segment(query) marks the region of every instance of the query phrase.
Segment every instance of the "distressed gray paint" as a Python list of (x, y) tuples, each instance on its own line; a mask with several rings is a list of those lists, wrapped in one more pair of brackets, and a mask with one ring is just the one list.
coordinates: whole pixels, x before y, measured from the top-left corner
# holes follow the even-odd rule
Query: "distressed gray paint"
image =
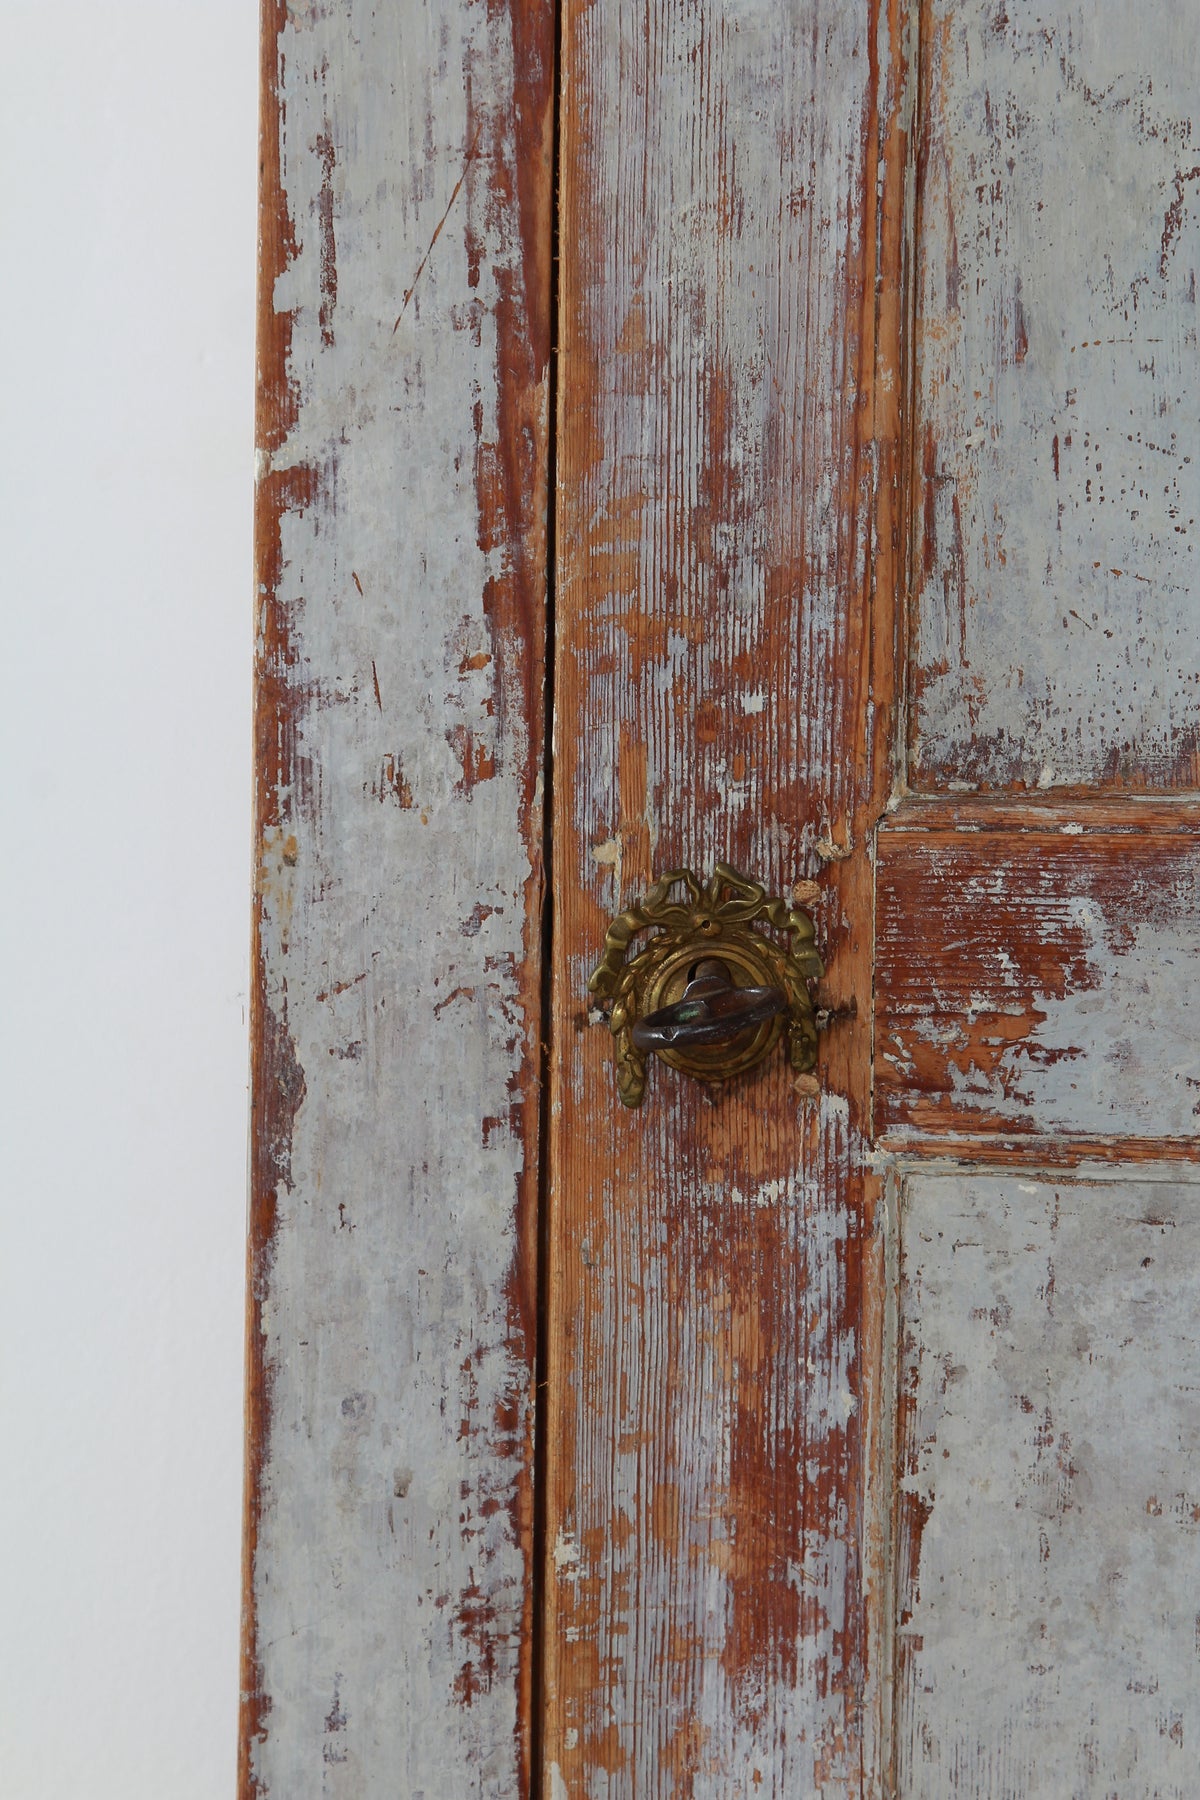
[[(511, 56), (503, 13), (400, 5), (385, 14), (353, 0), (334, 8), (298, 3), (284, 35), (285, 187), (298, 247), (275, 304), (292, 312), (299, 421), (273, 466), (320, 470), (320, 502), (285, 518), (283, 590), (305, 693), (295, 791), (280, 796), (285, 825), (261, 846), (267, 998), (286, 1016), (304, 1081), (262, 1317), (274, 1384), (255, 1588), (267, 1715), (254, 1769), (263, 1792), (440, 1800), (518, 1792), (516, 1679), (527, 1570), (509, 1513), (523, 1467), (530, 1372), (505, 1293), (515, 1252), (514, 1192), (524, 1164), (512, 1093), (531, 1048), (517, 984), (533, 870), (518, 818), (527, 753), (519, 710), (497, 710), (481, 658), (496, 649), (480, 598), (505, 552), (479, 548), (473, 454), (496, 435), (494, 301), (517, 253), (493, 215), (487, 256), (474, 260), (459, 183), (472, 147), (463, 89), (510, 106)], [(610, 779), (623, 747), (598, 731), (587, 744), (610, 804), (586, 806), (572, 888), (607, 863), (624, 898), (641, 878), (621, 865), (672, 838), (703, 856), (744, 840), (786, 881), (815, 839), (843, 841), (853, 759), (835, 748), (826, 650), (847, 627), (830, 566), (846, 549), (827, 522), (831, 497), (857, 477), (810, 401), (814, 365), (825, 389), (846, 389), (848, 302), (832, 303), (858, 230), (845, 169), (857, 151), (863, 65), (805, 42), (750, 4), (727, 14), (716, 72), (738, 31), (769, 46), (785, 35), (796, 92), (812, 75), (823, 97), (819, 119), (792, 108), (796, 186), (740, 227), (798, 321), (759, 307), (752, 256), (733, 262), (702, 163), (682, 213), (666, 189), (660, 226), (678, 261), (649, 291), (670, 324), (663, 343), (692, 382), (677, 398), (680, 419), (694, 414), (713, 338), (690, 335), (681, 290), (697, 305), (711, 276), (713, 314), (730, 353), (729, 464), (756, 495), (750, 550), (729, 533), (702, 554), (681, 529), (680, 593), (704, 590), (713, 556), (728, 594), (728, 651), (764, 643), (786, 659), (792, 699), (754, 673), (738, 702), (778, 750), (777, 791), (798, 781), (796, 745), (803, 748), (814, 816), (758, 818), (763, 791), (682, 730), (679, 747), (648, 734), (646, 766), (621, 822)], [(675, 1412), (663, 1449), (691, 1484), (687, 1539), (647, 1561), (646, 1635), (616, 1637), (647, 1699), (620, 1745), (649, 1782), (643, 1723), (655, 1703), (669, 1726), (703, 1720), (723, 1762), (704, 1776), (714, 1797), (770, 1784), (831, 1791), (854, 1780), (808, 1679), (834, 1653), (853, 1527), (841, 1517), (787, 1577), (809, 1599), (796, 1686), (733, 1680), (720, 1654), (734, 1586), (724, 1562), (730, 1411), (712, 1382), (733, 1346), (746, 1399), (766, 1382), (733, 1329), (754, 1326), (753, 1295), (709, 1274), (683, 1329), (668, 1256), (633, 1184), (610, 1226), (621, 1255), (589, 1269), (614, 1391), (626, 1375), (643, 1403), (673, 1357), (690, 1369), (697, 1410)], [(785, 1358), (770, 1372), (783, 1430), (803, 1411), (818, 1449), (852, 1401), (853, 1334), (829, 1334), (854, 1218), (822, 1193), (831, 1165), (730, 1190), (686, 1187), (720, 1227), (735, 1212), (778, 1211), (781, 1243), (821, 1274), (780, 1306), (817, 1353), (815, 1371)], [(772, 97), (741, 76), (721, 120), (732, 192), (751, 201), (766, 173)], [(583, 1409), (581, 1466), (600, 1473), (616, 1511), (653, 1536), (637, 1446), (612, 1439)], [(632, 460), (635, 482), (657, 471), (643, 444), (660, 425), (656, 382), (614, 379), (603, 424)], [(812, 541), (802, 599), (809, 633), (780, 638), (755, 557)], [(721, 661), (691, 626), (665, 638), (649, 677), (661, 726), (670, 723), (680, 672), (707, 688)], [(634, 522), (613, 513), (613, 590), (631, 622), (600, 619), (598, 633), (629, 639), (654, 562)], [(688, 168), (700, 66), (680, 15), (665, 153)], [(657, 1682), (672, 1607), (707, 1660), (696, 1707)], [(779, 494), (755, 429), (784, 443), (808, 432), (814, 482)], [(645, 355), (620, 260), (605, 276), (612, 354)], [(572, 1586), (610, 1571), (566, 1531), (554, 1558), (566, 1615)], [(808, 342), (799, 329), (800, 235), (821, 239)], [(496, 771), (472, 793), (452, 744), (460, 728), (482, 743)], [(846, 1101), (834, 1092), (821, 1103), (822, 1139), (847, 1163)], [(318, 266), (329, 182), (339, 277), (333, 309)], [(680, 516), (695, 513), (702, 446), (681, 472)], [(652, 1352), (618, 1292), (654, 1309)], [(992, 1454), (987, 1435), (964, 1444), (958, 1488), (971, 1492), (970, 1457)], [(1146, 767), (1162, 734), (1144, 694)], [(689, 815), (698, 780), (721, 805)], [(724, 245), (719, 268), (701, 255), (705, 232)], [(757, 151), (725, 121), (755, 120)], [(610, 887), (592, 881), (601, 931)], [(515, 1419), (506, 1444), (490, 1429), (499, 1413)], [(601, 1769), (591, 1770), (592, 1794), (616, 1791)], [(550, 1791), (575, 1792), (557, 1768)]]
[[(517, 1678), (530, 1575), (516, 1515), (529, 1449), (532, 1356), (514, 1294), (517, 1190), (534, 1127), (521, 1101), (536, 1021), (525, 1015), (526, 914), (536, 912), (537, 807), (529, 808), (529, 719), (510, 687), (538, 647), (498, 630), (484, 591), (508, 572), (512, 543), (482, 546), (476, 458), (498, 439), (497, 294), (517, 286), (521, 247), (504, 207), (475, 203), (462, 181), (483, 141), (498, 183), (512, 108), (513, 54), (505, 9), (295, 3), (278, 39), (283, 190), (296, 248), (272, 300), (293, 319), (288, 372), (297, 407), (294, 429), (263, 471), (317, 469), (310, 500), (283, 513), (279, 607), (292, 624), (290, 679), (299, 702), (294, 786), (276, 797), (283, 821), (262, 844), (262, 974), (267, 1005), (287, 1024), (303, 1084), (273, 1236), (259, 1274), (269, 1405), (252, 1594), (265, 1713), (250, 1772), (257, 1793), (280, 1800), (316, 1795), (443, 1800), (521, 1792)], [(492, 107), (502, 134), (469, 137), (468, 92), (477, 134)]]
[(1171, 909), (1168, 917), (1133, 921), (1122, 934), (1118, 954), (1109, 953), (1101, 910), (1085, 896), (1069, 896), (1071, 922), (1090, 945), (1098, 978), (1095, 987), (1043, 999), (1035, 1025), (1022, 1048), (1009, 1051), (989, 1080), (986, 1103), (995, 1119), (1022, 1119), (1043, 1132), (1069, 1131), (1084, 1136), (1117, 1135), (1186, 1138), (1195, 1135), (1200, 1104), (1200, 1057), (1195, 1010), (1200, 996), (1200, 882), (1193, 868), (1184, 906)]
[(920, 221), (917, 442), (919, 595), (916, 686), (917, 784), (1048, 785), (1096, 781), (1198, 786), (1195, 692), (1200, 653), (1195, 524), (1200, 511), (1196, 290), (1200, 240), (1200, 43), (1193, 8), (1110, 0), (1046, 7), (1033, 0), (964, 5), (935, 0), (927, 14)]
[(1200, 1051), (1194, 1017), (1200, 998), (1200, 860), (1191, 811), (1177, 806), (1179, 825), (1153, 829), (1132, 810), (1117, 830), (1115, 813), (1043, 825), (1031, 807), (1023, 831), (921, 832), (919, 808), (902, 815), (903, 828), (881, 835), (878, 864), (878, 949), (876, 999), (876, 1118), (892, 1143), (943, 1133), (1001, 1132), (1187, 1139), (1195, 1134), (1200, 1113)]
[[(749, 1671), (731, 1656), (739, 1568), (768, 1520), (744, 1515), (745, 1493), (735, 1462), (740, 1384), (754, 1384), (772, 1418), (804, 1419), (807, 1462), (788, 1473), (797, 1484), (818, 1482), (833, 1439), (855, 1414), (857, 1342), (834, 1327), (845, 1306), (843, 1263), (853, 1221), (829, 1205), (812, 1175), (776, 1180), (745, 1192), (732, 1182), (677, 1184), (709, 1253), (693, 1271), (673, 1241), (672, 1203), (616, 1175), (606, 1184), (612, 1227), (584, 1244), (587, 1378), (578, 1388), (619, 1394), (619, 1408), (581, 1407), (576, 1502), (559, 1525), (553, 1561), (567, 1640), (581, 1583), (605, 1595), (603, 1627), (618, 1644), (608, 1657), (609, 1701), (580, 1709), (571, 1750), (584, 1732), (606, 1726), (605, 1748), (614, 1768), (596, 1767), (566, 1792), (595, 1800), (646, 1794), (716, 1800), (735, 1795), (841, 1792), (847, 1779), (842, 1688), (850, 1676), (839, 1660), (852, 1574), (849, 1532), (809, 1530), (783, 1576), (804, 1605), (791, 1679), (764, 1642)], [(804, 1254), (810, 1279), (792, 1293), (786, 1326), (806, 1353), (781, 1360), (763, 1338), (756, 1289), (771, 1284), (776, 1269), (756, 1248), (756, 1210), (786, 1221), (780, 1258)], [(700, 1769), (681, 1779), (663, 1752), (682, 1739), (701, 1744)], [(684, 1403), (664, 1409), (665, 1366), (689, 1376)], [(668, 1118), (655, 1134), (666, 1168), (676, 1173)], [(729, 1239), (739, 1244), (736, 1272), (718, 1246)], [(635, 1307), (624, 1294), (630, 1270), (640, 1285)], [(834, 1130), (843, 1125), (834, 1103), (823, 1106)]]
[[(547, 1751), (570, 1798), (843, 1793), (860, 1779), (863, 1725), (858, 1546), (855, 1530), (863, 1097), (843, 1066), (818, 1101), (802, 1100), (780, 1061), (718, 1098), (656, 1065), (641, 1112), (622, 1115), (604, 1025), (584, 1029), (583, 996), (609, 920), (667, 870), (729, 860), (781, 891), (857, 846), (855, 862), (826, 885), (869, 882), (860, 824), (871, 789), (887, 791), (865, 714), (872, 656), (867, 609), (875, 542), (874, 294), (887, 280), (875, 258), (876, 135), (894, 107), (892, 14), (843, 1), (664, 0), (649, 7), (620, 1), (564, 8), (562, 293), (555, 854), (556, 1034), (552, 1060), (549, 1509), (560, 1552), (548, 1579)], [(855, 953), (844, 890), (824, 895), (822, 938)]]
[(901, 1369), (902, 1413), (896, 1720), (899, 1796), (912, 1800), (1194, 1800), (1200, 1737), (1200, 1337), (1195, 1304), (1200, 1252), (1200, 1188), (1193, 1173), (1108, 1171), (1055, 1182), (1020, 1175), (912, 1174), (904, 1182), (902, 1213)]

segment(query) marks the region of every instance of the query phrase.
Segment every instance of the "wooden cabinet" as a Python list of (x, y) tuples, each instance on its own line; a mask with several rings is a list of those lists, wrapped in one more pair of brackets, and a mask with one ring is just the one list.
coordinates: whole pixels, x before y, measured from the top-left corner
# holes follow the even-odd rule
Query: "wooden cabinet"
[[(1198, 1135), (1200, 593), (1195, 572), (1200, 60), (1178, 10), (989, 1), (579, 4), (271, 0), (265, 18), (259, 528), (259, 838), (244, 1793), (417, 1800), (805, 1796), (977, 1800), (1189, 1794), (1200, 1728), (1194, 1675), (1200, 1585)], [(795, 1082), (783, 1058), (716, 1092), (655, 1065), (640, 1110), (619, 1106), (606, 1024), (586, 990), (609, 921), (666, 870), (722, 862), (810, 901), (826, 966), (818, 1080)]]

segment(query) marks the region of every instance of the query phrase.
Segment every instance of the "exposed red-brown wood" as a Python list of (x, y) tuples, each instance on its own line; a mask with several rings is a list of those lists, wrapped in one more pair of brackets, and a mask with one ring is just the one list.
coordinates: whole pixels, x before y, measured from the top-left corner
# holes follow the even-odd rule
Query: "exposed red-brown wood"
[[(763, 22), (742, 38), (719, 10), (666, 7), (634, 28), (570, 7), (564, 21), (562, 287), (555, 855), (556, 925), (549, 1294), (547, 1760), (555, 1791), (581, 1795), (602, 1779), (622, 1794), (858, 1785), (872, 1722), (862, 1594), (861, 1341), (871, 1202), (864, 1180), (872, 876), (866, 841), (889, 792), (899, 534), (895, 509), (905, 140), (899, 16), (837, 7)], [(585, 1012), (585, 982), (610, 918), (671, 866), (707, 872), (723, 858), (782, 892), (817, 874), (825, 1003), (839, 1015), (823, 1042), (819, 1098), (796, 1092), (782, 1060), (715, 1097), (656, 1066), (640, 1113), (619, 1108), (607, 1031)], [(877, 210), (881, 160), (901, 204)]]
[(984, 1136), (972, 1136), (965, 1132), (942, 1135), (881, 1134), (876, 1141), (877, 1151), (902, 1166), (910, 1166), (917, 1160), (957, 1164), (983, 1169), (998, 1169), (1011, 1166), (1050, 1171), (1075, 1169), (1087, 1165), (1184, 1164), (1200, 1160), (1200, 1136), (1146, 1136), (1115, 1133), (1103, 1136), (1027, 1134), (1007, 1137), (998, 1131)]
[[(1170, 1675), (1194, 1622), (1165, 1571), (1182, 1540), (1145, 1523), (1166, 1509), (1140, 1495), (1160, 1445), (1194, 1458), (1186, 1409), (1160, 1428), (1170, 1386), (1146, 1343), (1183, 1323), (1167, 1360), (1182, 1389), (1194, 1379), (1188, 1305), (1148, 1296), (1159, 1244), (1146, 1241), (1116, 1275), (1119, 1236), (1178, 1239), (1188, 1163), (1200, 1157), (1200, 1072), (1193, 1029), (1200, 934), (1195, 681), (1197, 643), (1190, 541), (1196, 515), (1194, 358), (1173, 349), (1194, 337), (1194, 219), (1180, 203), (1194, 158), (1194, 45), (1171, 8), (1098, 6), (1070, 20), (1019, 0), (995, 7), (920, 0), (912, 413), (908, 435), (911, 654), (906, 783), (878, 838), (874, 1058), (876, 1154), (886, 1180), (888, 1322), (875, 1366), (896, 1433), (873, 1489), (891, 1557), (875, 1615), (890, 1664), (878, 1781), (897, 1795), (1185, 1791), (1190, 1718)], [(1162, 1264), (1187, 1288), (1176, 1242)], [(1139, 1417), (1155, 1418), (1137, 1452), (1129, 1449)], [(1186, 265), (1177, 264), (1179, 230), (1193, 231)]]
[(1073, 789), (1016, 798), (965, 793), (952, 795), (909, 795), (890, 810), (882, 828), (888, 840), (901, 833), (983, 832), (1013, 836), (1031, 833), (1082, 838), (1136, 839), (1148, 834), (1156, 839), (1176, 836), (1193, 837), (1200, 826), (1200, 813), (1194, 797), (1114, 794), (1094, 789)]
[(1140, 1146), (1140, 1156), (1165, 1155), (1200, 1116), (1200, 1070), (1187, 1013), (1200, 943), (1200, 816), (1191, 805), (1138, 806), (1111, 801), (1101, 809), (1053, 807), (991, 830), (985, 809), (960, 808), (961, 829), (936, 828), (881, 832), (877, 865), (875, 1127), (898, 1143), (932, 1140), (941, 1151), (986, 1135), (1091, 1140), (1105, 1137)]
[[(1108, 53), (1090, 24), (1041, 26), (1027, 8), (826, 0), (770, 11), (660, 0), (636, 16), (569, 0), (563, 19), (553, 1002), (549, 1042), (541, 1024), (543, 717), (554, 25), (546, 0), (455, 10), (432, 48), (419, 7), (386, 96), (360, 47), (378, 9), (265, 6), (259, 393), (258, 841), (242, 1770), (244, 1800), (321, 1780), (337, 1800), (477, 1778), (499, 1795), (862, 1793), (909, 1779), (891, 1693), (897, 1666), (916, 1743), (915, 1624), (943, 1388), (922, 1361), (919, 1282), (942, 1258), (899, 1243), (905, 1182), (959, 1182), (986, 1218), (988, 1182), (1077, 1171), (1200, 1161), (1200, 1079), (1189, 1021), (1200, 940), (1200, 809), (1165, 795), (1196, 775), (1186, 656), (1190, 457), (1112, 419), (1109, 387), (1164, 419), (1187, 400), (1186, 371), (1058, 321), (1055, 250), (1020, 191), (1030, 169), (1059, 167), (1048, 82), (1161, 201), (1150, 248), (1122, 240), (1137, 303), (1078, 280), (1062, 301), (1179, 317), (1194, 170), (1171, 94), (1127, 61), (1112, 86), (1088, 82), (1082, 60)], [(654, 1063), (640, 1112), (619, 1106), (608, 1033), (585, 991), (609, 921), (666, 869), (722, 860), (813, 907), (827, 969), (818, 1077), (792, 1080), (782, 1058), (715, 1094)], [(290, 1444), (318, 1445), (286, 1471), (324, 1529), (323, 1564), (291, 1520), (260, 1567), (279, 1373)], [(531, 1400), (539, 1229), (547, 1245), (544, 1618), (535, 1617)], [(329, 1637), (267, 1678), (258, 1609), (299, 1582), (294, 1636)], [(302, 519), (325, 544), (318, 585), (297, 598), (284, 534)], [(400, 1056), (341, 1086), (427, 976)], [(381, 1440), (430, 1452), (389, 1469), (381, 1501), (365, 1451), (378, 1391)], [(550, 1068), (548, 1211), (539, 1221), (538, 1114), (542, 1068)], [(1152, 454), (1171, 463), (1142, 525), (1132, 483)], [(436, 1463), (421, 1543), (400, 1544), (414, 1490)], [(1088, 548), (1113, 520), (1147, 562)], [(483, 1073), (444, 1115), (442, 1098), (477, 1052)], [(389, 472), (346, 500), (345, 462)], [(414, 1688), (388, 1686), (421, 1631)], [(386, 344), (351, 337), (378, 306)], [(358, 1303), (385, 1264), (388, 1302)], [(434, 1726), (414, 1701), (429, 1664)], [(920, 86), (919, 169), (908, 130)], [(1074, 418), (1089, 379), (1098, 417)], [(300, 60), (281, 82), (282, 35)]]
[[(514, 1257), (506, 1285), (513, 1345), (530, 1371), (531, 1391), (537, 1352), (543, 985), (542, 939), (547, 873), (543, 865), (542, 791), (547, 723), (545, 702), (548, 523), (553, 138), (555, 61), (553, 0), (510, 0), (514, 78), (502, 104), (476, 110), (474, 92), (469, 93), (471, 155), (466, 172), (468, 257), (481, 256), (499, 213), (510, 218), (521, 252), (500, 274), (495, 311), (495, 438), (477, 437), (475, 468), (479, 546), (495, 567), (483, 593), (498, 731), (521, 775), (519, 818), (532, 869), (525, 886), (524, 963), (515, 972), (520, 999), (521, 1072), (512, 1082), (507, 1128), (523, 1140), (525, 1153), (517, 1183)], [(521, 1471), (509, 1497), (513, 1541), (523, 1547), (526, 1562), (514, 1724), (521, 1796), (534, 1793), (539, 1777), (533, 1766), (539, 1698), (534, 1691), (540, 1621), (535, 1614), (535, 1407), (504, 1396), (492, 1424), (497, 1454), (509, 1454)], [(480, 745), (464, 756), (464, 789), (494, 773), (494, 757)], [(494, 1617), (483, 1594), (476, 1635), (485, 1672), (494, 1651)], [(483, 1119), (484, 1142), (499, 1121)], [(470, 1677), (462, 1697), (470, 1702)]]
[(442, 10), (434, 43), (419, 7), (382, 21), (371, 6), (297, 7), (270, 0), (263, 9), (258, 404), (256, 761), (259, 894), (255, 923), (245, 1565), (240, 1793), (375, 1793), (385, 1781), (466, 1786), (470, 1769), (516, 1796), (533, 1786), (533, 1431), (540, 1072), (545, 625), (554, 19), (546, 0)]
[[(271, 1701), (263, 1688), (256, 1609), (253, 1596), (265, 1451), (270, 1427), (270, 1368), (260, 1324), (279, 1186), (290, 1181), (291, 1128), (304, 1085), (285, 1017), (268, 995), (260, 941), (261, 904), (256, 895), (253, 914), (250, 1005), (251, 1093), (246, 1365), (246, 1455), (244, 1501), (238, 1791), (243, 1800), (252, 1800), (259, 1790), (251, 1766), (252, 1747), (263, 1735)], [(311, 501), (316, 473), (281, 472), (258, 484), (255, 506), (255, 576), (260, 614), (255, 679), (255, 830), (264, 838), (280, 830), (279, 797), (296, 778), (296, 712), (301, 700), (293, 684), (289, 623), (277, 601), (280, 553), (279, 518), (286, 507)], [(257, 290), (256, 441), (269, 451), (279, 448), (296, 418), (296, 395), (289, 377), (290, 315), (275, 309), (272, 289), (296, 249), (280, 183), (277, 39), (286, 16), (286, 0), (263, 0), (261, 20), (259, 159), (259, 278)]]

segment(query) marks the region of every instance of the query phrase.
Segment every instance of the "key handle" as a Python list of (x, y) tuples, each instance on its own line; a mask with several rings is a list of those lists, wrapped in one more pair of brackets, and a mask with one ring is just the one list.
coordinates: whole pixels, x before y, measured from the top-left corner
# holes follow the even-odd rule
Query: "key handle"
[[(655, 883), (640, 903), (620, 915), (608, 928), (604, 956), (589, 980), (590, 993), (610, 1002), (609, 1023), (614, 1040), (620, 1099), (629, 1108), (642, 1104), (649, 1053), (703, 1083), (722, 1084), (762, 1062), (786, 1034), (792, 1069), (807, 1074), (816, 1062), (817, 1026), (808, 982), (824, 974), (810, 915), (780, 900), (727, 864), (718, 864), (710, 881), (703, 885), (691, 870), (672, 871)], [(655, 933), (635, 955), (627, 955), (632, 938), (645, 929)]]

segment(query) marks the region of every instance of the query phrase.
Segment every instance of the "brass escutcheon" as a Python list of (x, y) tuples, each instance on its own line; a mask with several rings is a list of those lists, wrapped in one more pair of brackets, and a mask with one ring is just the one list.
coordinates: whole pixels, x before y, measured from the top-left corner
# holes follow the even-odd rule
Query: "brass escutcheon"
[[(769, 896), (766, 889), (722, 862), (706, 886), (689, 870), (673, 871), (654, 884), (641, 902), (614, 919), (606, 935), (604, 956), (589, 980), (589, 992), (612, 1003), (608, 1021), (614, 1038), (620, 1100), (628, 1107), (639, 1106), (645, 1092), (647, 1049), (678, 1070), (710, 1085), (727, 1081), (762, 1062), (786, 1032), (792, 1070), (805, 1074), (816, 1065), (817, 1027), (807, 982), (825, 973), (815, 946), (813, 921), (806, 912)], [(628, 961), (625, 957), (633, 935), (649, 928), (657, 934)], [(788, 934), (786, 947), (757, 925)], [(687, 898), (671, 900), (672, 890), (683, 886)]]

